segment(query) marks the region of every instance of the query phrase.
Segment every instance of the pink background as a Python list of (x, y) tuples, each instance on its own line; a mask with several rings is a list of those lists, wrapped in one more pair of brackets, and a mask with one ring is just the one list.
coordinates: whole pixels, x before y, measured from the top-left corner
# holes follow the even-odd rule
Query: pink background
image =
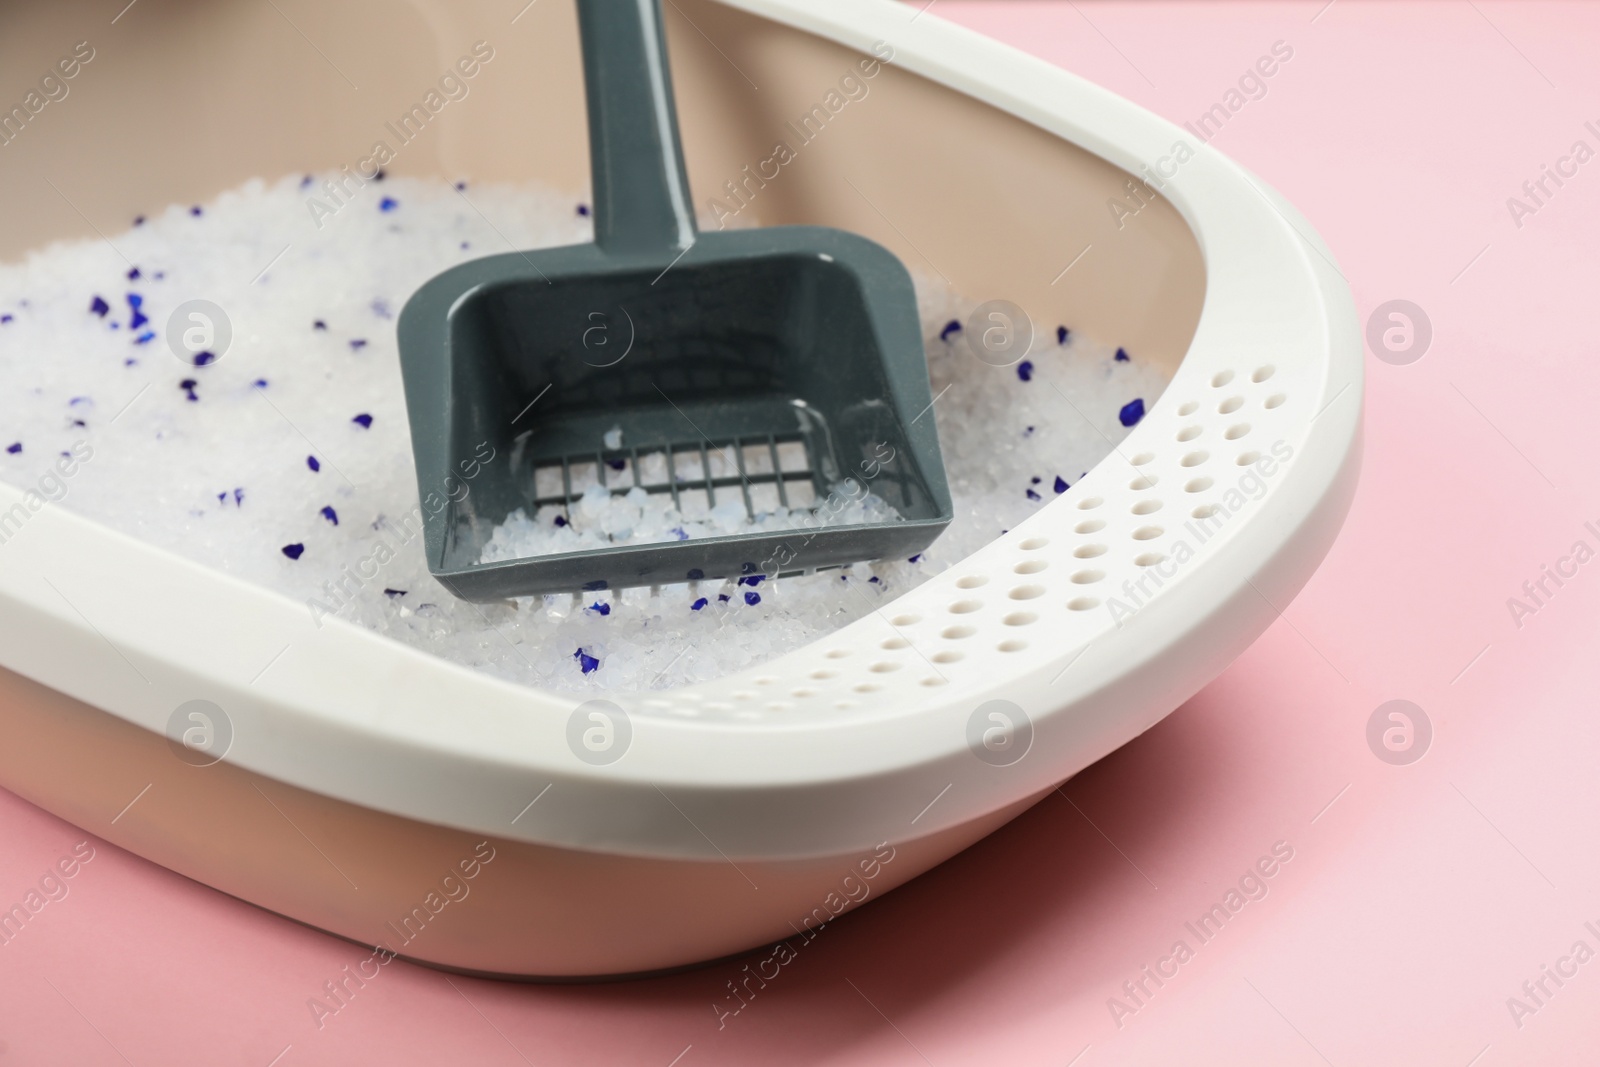
[[(1369, 360), (1366, 469), (1348, 526), (1325, 565), (1279, 623), (1213, 685), (1145, 736), (1082, 774), (1019, 820), (928, 875), (834, 924), (723, 1030), (711, 1009), (744, 960), (653, 981), (543, 988), (458, 978), (396, 962), (319, 1031), (305, 1000), (365, 951), (235, 901), (107, 845), (0, 956), (0, 1064), (270, 1064), (611, 1063), (1048, 1064), (1203, 1063), (1479, 1065), (1600, 1061), (1600, 959), (1588, 962), (1518, 1027), (1506, 1001), (1581, 938), (1600, 950), (1600, 833), (1597, 789), (1600, 561), (1590, 563), (1519, 629), (1505, 601), (1600, 523), (1600, 467), (1594, 460), (1600, 373), (1592, 322), (1600, 273), (1600, 160), (1590, 162), (1518, 228), (1505, 200), (1600, 125), (1600, 7), (1543, 3), (1359, 3), (1127, 4), (941, 0), (931, 12), (1023, 47), (1180, 122), (1197, 117), (1280, 38), (1295, 54), (1214, 141), (1294, 201), (1333, 247), (1363, 316), (1400, 297), (1424, 307), (1435, 331), (1429, 352), (1409, 367)], [(1106, 1003), (1185, 931), (1279, 840), (1295, 853), (1248, 906), (1119, 1026)], [(11, 795), (0, 792), (0, 902), (17, 899), (84, 835)], [(1427, 756), (1408, 767), (1381, 763), (1364, 740), (1369, 714), (1395, 697), (1417, 702), (1435, 728)]]

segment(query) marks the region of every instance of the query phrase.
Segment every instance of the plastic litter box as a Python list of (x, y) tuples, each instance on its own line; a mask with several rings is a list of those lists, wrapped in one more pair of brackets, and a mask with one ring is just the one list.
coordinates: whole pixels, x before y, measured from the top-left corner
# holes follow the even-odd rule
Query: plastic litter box
[[(702, 204), (767, 160), (795, 122), (814, 130), (776, 180), (743, 186), (763, 224), (812, 223), (859, 231), (974, 297), (1013, 300), (1043, 325), (1063, 321), (1173, 367), (1171, 385), (1113, 454), (1017, 528), (874, 614), (757, 668), (704, 685), (608, 696), (602, 704), (498, 681), (333, 618), (316, 626), (301, 603), (183, 559), (0, 484), (0, 517), (23, 507), (28, 519), (0, 545), (0, 784), (110, 842), (234, 896), (328, 932), (436, 966), (499, 976), (562, 978), (653, 972), (723, 956), (816, 927), (922, 873), (1013, 818), (1066, 778), (1148, 729), (1217, 675), (1277, 618), (1328, 550), (1348, 507), (1359, 467), (1362, 351), (1351, 296), (1322, 242), (1289, 203), (1192, 135), (1070, 74), (890, 0), (675, 0), (666, 17), (691, 184)], [(87, 5), (10, 6), (1, 31), (18, 54), (52, 56), (88, 39), (97, 51), (70, 94), (0, 152), (6, 259), (57, 239), (89, 237), (152, 204), (199, 201), (254, 176), (340, 168), (477, 40), (504, 57), (392, 165), (393, 173), (540, 180), (583, 197), (588, 168), (575, 16), (561, 0), (522, 10), (496, 3), (185, 5), (148, 0), (113, 26)], [(225, 712), (226, 759), (199, 761), (167, 735), (178, 709), (199, 699)], [(867, 96), (830, 111), (828, 94), (865, 59), (881, 63)], [(1161, 187), (1133, 219), (1108, 209), (1134, 175)], [(350, 93), (337, 59), (381, 54)], [(75, 173), (70, 206), (46, 180)]]

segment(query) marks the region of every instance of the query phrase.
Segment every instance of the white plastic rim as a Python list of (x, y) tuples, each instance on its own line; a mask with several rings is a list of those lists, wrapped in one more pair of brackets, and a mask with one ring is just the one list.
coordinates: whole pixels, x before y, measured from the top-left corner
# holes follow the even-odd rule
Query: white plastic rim
[[(1241, 168), (1175, 126), (1058, 68), (889, 0), (721, 0), (728, 4), (866, 52), (877, 39), (894, 42), (897, 65), (986, 102), (1136, 173), (1185, 142), (1197, 152), (1161, 190), (1195, 231), (1208, 279), (1200, 324), (1170, 386), (1110, 458), (1014, 530), (872, 615), (757, 668), (707, 684), (639, 694), (601, 694), (624, 709), (632, 732), (621, 759), (594, 766), (568, 746), (569, 718), (586, 697), (538, 691), (455, 665), (335, 618), (316, 627), (302, 604), (47, 505), (0, 551), (0, 665), (157, 733), (186, 700), (207, 699), (225, 709), (235, 735), (227, 759), (287, 783), (392, 814), (505, 838), (626, 855), (709, 860), (788, 859), (841, 853), (945, 830), (1046, 790), (1146, 730), (1212, 679), (1270, 624), (1323, 558), (1346, 512), (1359, 464), (1362, 350), (1351, 295), (1326, 246), (1292, 207)], [(0, 514), (24, 502), (22, 490), (0, 484)]]

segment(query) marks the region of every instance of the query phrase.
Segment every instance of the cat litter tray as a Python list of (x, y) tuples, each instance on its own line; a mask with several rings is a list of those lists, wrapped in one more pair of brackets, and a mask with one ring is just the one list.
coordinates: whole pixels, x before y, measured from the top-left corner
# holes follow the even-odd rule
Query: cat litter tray
[[(1171, 383), (1105, 460), (998, 539), (865, 617), (752, 668), (707, 682), (601, 693), (543, 691), (454, 664), (81, 517), (50, 483), (0, 483), (0, 784), (108, 841), (224, 892), (342, 937), (443, 968), (508, 977), (571, 978), (645, 973), (705, 961), (813, 929), (949, 858), (1166, 715), (1215, 677), (1277, 618), (1328, 550), (1350, 503), (1359, 465), (1362, 352), (1350, 293), (1324, 245), (1290, 204), (1187, 132), (1065, 72), (890, 0), (676, 0), (666, 19), (690, 179), (700, 204), (739, 181), (762, 225), (819, 224), (860, 232), (975, 299), (1014, 301), (1044, 333), (1059, 322), (1168, 367)], [(8, 45), (46, 67), (88, 38), (96, 54), (0, 153), (8, 224), (0, 259), (122, 228), (153, 206), (204, 202), (250, 179), (354, 167), (383, 130), (478, 41), (499, 57), (387, 166), (394, 176), (541, 181), (582, 200), (588, 172), (574, 11), (555, 0), (516, 13), (491, 3), (224, 6), (206, 15), (146, 0), (107, 31), (99, 8), (13, 5), (0, 16)], [(1162, 195), (1127, 217), (1130, 174), (1162, 181)], [(771, 164), (775, 137), (799, 143), (791, 159)]]

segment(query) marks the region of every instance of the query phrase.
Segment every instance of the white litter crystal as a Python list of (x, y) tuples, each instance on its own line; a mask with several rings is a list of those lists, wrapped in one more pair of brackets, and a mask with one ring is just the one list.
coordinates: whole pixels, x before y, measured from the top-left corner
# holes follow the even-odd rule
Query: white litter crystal
[[(305, 205), (318, 177), (246, 184), (193, 211), (176, 205), (128, 229), (102, 226), (107, 237), (54, 244), (0, 269), (0, 480), (44, 493), (64, 508), (297, 600), (321, 623), (340, 618), (462, 664), (526, 684), (567, 691), (640, 690), (711, 680), (780, 655), (872, 612), (1021, 521), (1092, 467), (1128, 432), (1118, 414), (1135, 399), (1151, 405), (1167, 381), (1161, 369), (1075, 335), (1060, 345), (1045, 321), (1026, 364), (996, 368), (973, 357), (959, 328), (975, 305), (922, 278), (919, 285), (937, 422), (955, 507), (955, 521), (931, 548), (921, 555), (778, 581), (717, 582), (477, 605), (457, 601), (430, 577), (411, 516), (418, 503), (393, 322), (412, 291), (442, 269), (483, 254), (589, 240), (590, 223), (570, 200), (536, 188), (469, 184), (463, 195), (446, 182), (392, 178), (367, 185), (317, 228)], [(586, 489), (571, 526), (556, 526), (552, 509), (511, 514), (489, 544), (499, 558), (596, 547), (626, 539), (694, 538), (747, 527), (742, 501), (672, 516), (669, 494), (612, 493)], [(167, 347), (169, 317), (195, 298), (219, 306), (231, 327), (231, 344), (206, 366), (181, 362)], [(893, 510), (869, 491), (830, 521), (892, 521)], [(762, 509), (754, 526), (776, 530), (806, 519), (805, 502)], [(665, 480), (664, 458), (646, 455), (638, 463), (643, 483)], [(620, 423), (602, 438), (607, 449), (622, 448), (626, 429)], [(55, 460), (93, 450), (61, 476)], [(705, 476), (697, 459), (677, 469), (687, 480)], [(712, 450), (710, 475), (732, 473)], [(33, 536), (0, 523), (0, 539)]]

